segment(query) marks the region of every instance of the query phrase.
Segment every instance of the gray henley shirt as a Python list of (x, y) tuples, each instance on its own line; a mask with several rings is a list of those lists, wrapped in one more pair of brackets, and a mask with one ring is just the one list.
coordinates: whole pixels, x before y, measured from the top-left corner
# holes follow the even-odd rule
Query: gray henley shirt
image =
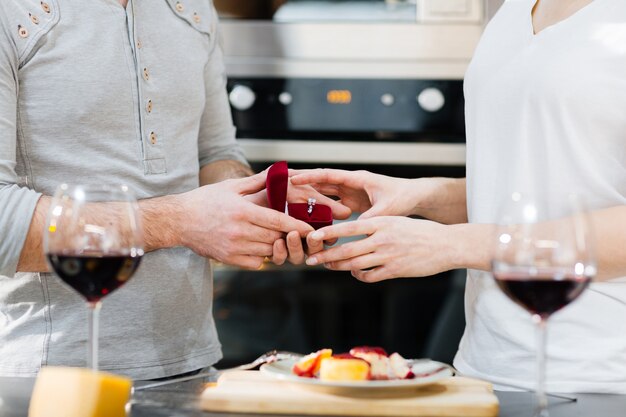
[[(217, 16), (210, 0), (131, 0), (126, 10), (115, 0), (1, 0), (0, 5), (0, 375), (33, 375), (44, 365), (86, 366), (87, 310), (83, 298), (49, 273), (16, 273), (17, 264), (39, 196), (52, 194), (59, 183), (124, 183), (131, 187), (140, 199), (188, 191), (198, 186), (199, 168), (216, 160), (233, 159), (246, 162), (236, 142), (225, 89), (225, 75), (220, 48), (216, 45)], [(222, 357), (212, 315), (212, 277), (209, 261), (182, 247), (148, 253), (131, 281), (105, 299), (101, 313), (100, 368), (136, 378), (156, 378), (211, 365)]]

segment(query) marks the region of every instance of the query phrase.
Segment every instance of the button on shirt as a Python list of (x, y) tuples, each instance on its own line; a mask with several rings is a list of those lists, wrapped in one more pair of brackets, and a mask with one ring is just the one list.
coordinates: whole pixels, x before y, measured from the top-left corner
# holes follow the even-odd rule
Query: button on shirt
[[(94, 0), (88, 4), (81, 0), (2, 0), (0, 8), (0, 375), (34, 375), (42, 365), (86, 365), (87, 312), (82, 298), (49, 273), (16, 273), (17, 263), (40, 194), (51, 195), (59, 183), (125, 183), (142, 199), (188, 191), (198, 186), (199, 168), (213, 161), (231, 159), (246, 163), (236, 143), (225, 88), (225, 77), (221, 52), (216, 43), (217, 15), (209, 0), (131, 0), (125, 10), (115, 0)], [(154, 378), (208, 366), (222, 357), (211, 314), (212, 286), (210, 263), (184, 247), (147, 253), (137, 273), (127, 285), (105, 298), (101, 314), (100, 367), (136, 378)]]

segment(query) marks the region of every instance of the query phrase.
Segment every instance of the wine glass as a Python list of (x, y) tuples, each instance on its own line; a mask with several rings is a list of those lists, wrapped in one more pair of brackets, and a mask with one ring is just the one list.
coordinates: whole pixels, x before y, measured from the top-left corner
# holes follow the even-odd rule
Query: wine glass
[(546, 331), (547, 321), (550, 316), (576, 299), (588, 286), (596, 272), (596, 265), (590, 235), (590, 225), (579, 196), (570, 195), (560, 202), (560, 212), (558, 216), (549, 213), (545, 202), (520, 193), (514, 193), (510, 201), (505, 204), (497, 231), (497, 238), (492, 264), (493, 274), (497, 284), (508, 297), (530, 313), (537, 330), (537, 382), (536, 393), (537, 405), (535, 416), (548, 417), (545, 385), (546, 351)]
[(88, 366), (94, 370), (98, 370), (98, 324), (101, 299), (126, 283), (132, 276), (138, 267), (143, 253), (143, 235), (136, 201), (131, 191), (125, 186), (91, 185), (71, 185), (63, 184), (58, 187), (52, 200), (47, 219), (44, 237), (44, 248), (48, 263), (57, 276), (86, 299), (90, 314), (89, 315)]

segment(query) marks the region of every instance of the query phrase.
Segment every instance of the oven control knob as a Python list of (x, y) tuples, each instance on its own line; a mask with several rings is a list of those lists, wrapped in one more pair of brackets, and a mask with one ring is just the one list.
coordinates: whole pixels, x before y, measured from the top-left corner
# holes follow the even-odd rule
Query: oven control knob
[(417, 101), (421, 108), (426, 111), (431, 112), (435, 112), (440, 110), (444, 106), (445, 102), (445, 98), (442, 92), (438, 88), (430, 87), (426, 88), (419, 93), (417, 97)]
[(278, 99), (280, 103), (286, 106), (292, 103), (293, 99), (292, 95), (288, 92), (283, 92), (279, 94)]
[(242, 85), (236, 85), (231, 91), (229, 95), (229, 100), (231, 104), (234, 108), (238, 110), (243, 111), (250, 109), (254, 103), (256, 99), (256, 95), (252, 89), (246, 86)]
[(395, 102), (395, 98), (392, 94), (388, 93), (386, 93), (382, 95), (380, 99), (382, 104), (387, 107), (392, 106)]

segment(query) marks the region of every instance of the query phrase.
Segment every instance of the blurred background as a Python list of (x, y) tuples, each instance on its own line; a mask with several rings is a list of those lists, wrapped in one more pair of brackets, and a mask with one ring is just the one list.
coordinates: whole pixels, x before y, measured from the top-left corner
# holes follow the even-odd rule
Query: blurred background
[[(502, 0), (213, 0), (221, 18), (220, 35), (227, 69), (229, 98), (239, 140), (254, 169), (258, 171), (279, 160), (286, 160), (292, 168), (328, 167), (358, 169), (407, 178), (430, 176), (465, 176), (465, 138), (463, 108), (463, 76), (486, 23), (498, 8)], [(373, 284), (363, 284), (346, 273), (302, 266), (274, 267), (268, 264), (264, 270), (251, 272), (216, 265), (214, 312), (225, 356), (218, 368), (245, 362), (272, 348), (308, 353), (326, 346), (342, 352), (356, 345), (377, 345), (409, 357), (427, 357), (451, 363), (464, 328), (463, 299), (465, 271), (460, 270), (420, 279), (399, 279)]]

